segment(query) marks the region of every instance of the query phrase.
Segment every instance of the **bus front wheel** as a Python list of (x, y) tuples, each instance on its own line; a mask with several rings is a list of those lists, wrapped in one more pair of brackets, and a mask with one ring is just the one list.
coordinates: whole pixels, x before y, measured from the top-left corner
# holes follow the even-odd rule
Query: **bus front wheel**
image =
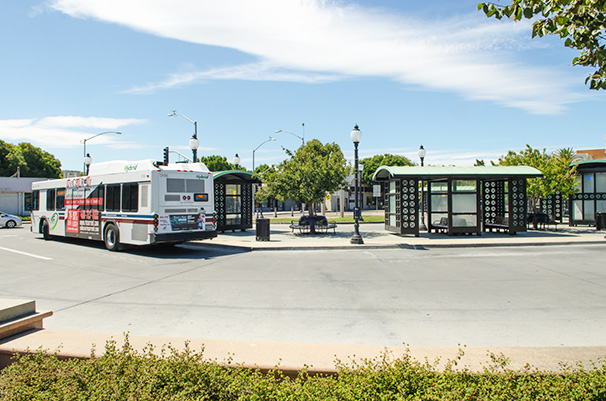
[(119, 232), (118, 228), (113, 225), (108, 225), (105, 230), (104, 242), (107, 250), (112, 251), (118, 251), (120, 247), (119, 238)]

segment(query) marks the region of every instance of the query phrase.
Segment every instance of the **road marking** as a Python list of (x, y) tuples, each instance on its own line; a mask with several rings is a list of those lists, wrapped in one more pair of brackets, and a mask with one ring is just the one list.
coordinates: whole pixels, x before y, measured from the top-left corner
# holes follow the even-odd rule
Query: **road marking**
[(0, 250), (2, 250), (19, 254), (35, 258), (45, 260), (52, 260), (52, 258), (41, 256), (25, 252), (11, 249), (2, 247), (0, 247)]

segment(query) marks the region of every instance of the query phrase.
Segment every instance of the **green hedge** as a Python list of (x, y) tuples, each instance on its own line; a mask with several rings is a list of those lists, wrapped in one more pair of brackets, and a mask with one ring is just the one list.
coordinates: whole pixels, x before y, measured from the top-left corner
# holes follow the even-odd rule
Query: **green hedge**
[(120, 348), (113, 342), (108, 343), (103, 356), (84, 360), (60, 360), (53, 354), (42, 351), (18, 357), (16, 362), (0, 373), (0, 399), (4, 401), (15, 400), (272, 400), (581, 400), (606, 400), (606, 368), (594, 366), (590, 368), (566, 367), (559, 373), (539, 371), (531, 367), (516, 371), (507, 368), (508, 361), (505, 357), (492, 355), (492, 362), (480, 374), (456, 366), (462, 354), (455, 361), (446, 361), (446, 368), (438, 369), (438, 363), (419, 362), (406, 355), (394, 360), (386, 357), (355, 363), (339, 363), (339, 374), (331, 376), (310, 375), (303, 371), (294, 379), (286, 377), (278, 370), (267, 373), (235, 366), (223, 366), (203, 360), (203, 353), (190, 350), (178, 351), (170, 347), (157, 351), (150, 346), (142, 352), (134, 351), (126, 338), (126, 345)]

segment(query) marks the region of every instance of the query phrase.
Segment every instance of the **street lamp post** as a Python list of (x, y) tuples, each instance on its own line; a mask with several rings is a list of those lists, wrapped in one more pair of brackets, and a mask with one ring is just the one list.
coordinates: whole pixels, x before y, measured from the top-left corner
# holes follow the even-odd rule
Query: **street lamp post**
[[(86, 150), (86, 142), (96, 137), (107, 134), (116, 134), (121, 135), (122, 133), (121, 132), (113, 131), (109, 131), (107, 132), (103, 132), (92, 136), (83, 140), (83, 158), (84, 156), (83, 172), (86, 176), (88, 173), (88, 166), (92, 161), (92, 159)], [(88, 165), (86, 164), (87, 156), (89, 161)]]
[[(253, 155), (253, 162), (252, 160), (253, 166), (252, 170), (254, 176), (255, 172), (255, 152), (264, 144), (271, 141), (276, 141), (276, 139), (270, 136), (268, 137), (270, 138), (264, 141), (258, 146), (254, 149), (252, 153)], [(255, 189), (256, 187), (254, 183), (253, 186), (253, 204), (256, 211), (257, 217), (258, 215), (258, 209), (256, 209), (256, 205), (255, 194), (256, 190)]]
[[(302, 141), (302, 146), (306, 145), (305, 144), (304, 135), (304, 130), (303, 132), (303, 136), (300, 136), (288, 130), (282, 130), (278, 129), (280, 130), (276, 130), (273, 132), (278, 133), (283, 132), (288, 133), (296, 137)], [(304, 128), (304, 123), (303, 125), (303, 130)]]
[[(424, 183), (422, 179), (421, 181), (421, 224), (420, 229), (423, 230), (427, 230), (427, 227), (425, 223), (424, 216), (425, 212), (424, 201)], [(424, 165), (424, 159), (426, 155), (426, 151), (423, 146), (424, 145), (421, 145), (418, 151), (418, 155), (420, 159), (421, 163), (421, 167), (425, 166)]]
[(194, 133), (192, 137), (189, 141), (189, 145), (193, 155), (193, 163), (197, 162), (197, 151), (199, 147), (199, 141), (197, 135), (197, 121), (194, 121), (184, 115), (179, 113), (178, 114), (176, 110), (174, 110), (167, 115), (170, 117), (176, 116), (180, 116), (182, 117), (193, 124), (194, 124)]
[(354, 192), (355, 190), (354, 223), (354, 234), (349, 242), (352, 244), (364, 244), (363, 240), (359, 232), (359, 215), (358, 182), (358, 145), (363, 135), (356, 124), (350, 135), (351, 139), (354, 144), (354, 154), (355, 164), (354, 169), (355, 173), (354, 182), (355, 180), (355, 185)]

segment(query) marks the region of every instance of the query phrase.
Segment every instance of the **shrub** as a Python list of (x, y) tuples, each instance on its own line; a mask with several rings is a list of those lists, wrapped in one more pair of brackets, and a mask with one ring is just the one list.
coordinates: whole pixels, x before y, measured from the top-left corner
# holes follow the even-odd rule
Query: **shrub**
[(225, 366), (203, 360), (203, 350), (193, 352), (186, 343), (185, 351), (179, 351), (169, 346), (157, 352), (151, 345), (139, 353), (131, 347), (127, 339), (120, 349), (113, 340), (106, 344), (104, 356), (96, 357), (93, 350), (90, 359), (61, 359), (43, 350), (21, 356), (15, 355), (16, 361), (0, 373), (0, 399), (8, 401), (17, 400), (509, 400), (606, 400), (606, 368), (593, 366), (589, 369), (579, 366), (573, 368), (564, 366), (561, 373), (539, 371), (527, 365), (523, 370), (509, 370), (507, 357), (491, 355), (492, 363), (478, 373), (456, 366), (463, 352), (454, 360), (446, 361), (445, 367), (439, 368), (440, 361), (422, 363), (413, 359), (407, 354), (395, 359), (385, 355), (376, 359), (345, 363), (337, 361), (339, 374), (326, 376), (310, 375), (305, 369), (295, 378), (288, 378), (278, 370), (262, 373), (258, 370), (234, 366), (228, 359)]

